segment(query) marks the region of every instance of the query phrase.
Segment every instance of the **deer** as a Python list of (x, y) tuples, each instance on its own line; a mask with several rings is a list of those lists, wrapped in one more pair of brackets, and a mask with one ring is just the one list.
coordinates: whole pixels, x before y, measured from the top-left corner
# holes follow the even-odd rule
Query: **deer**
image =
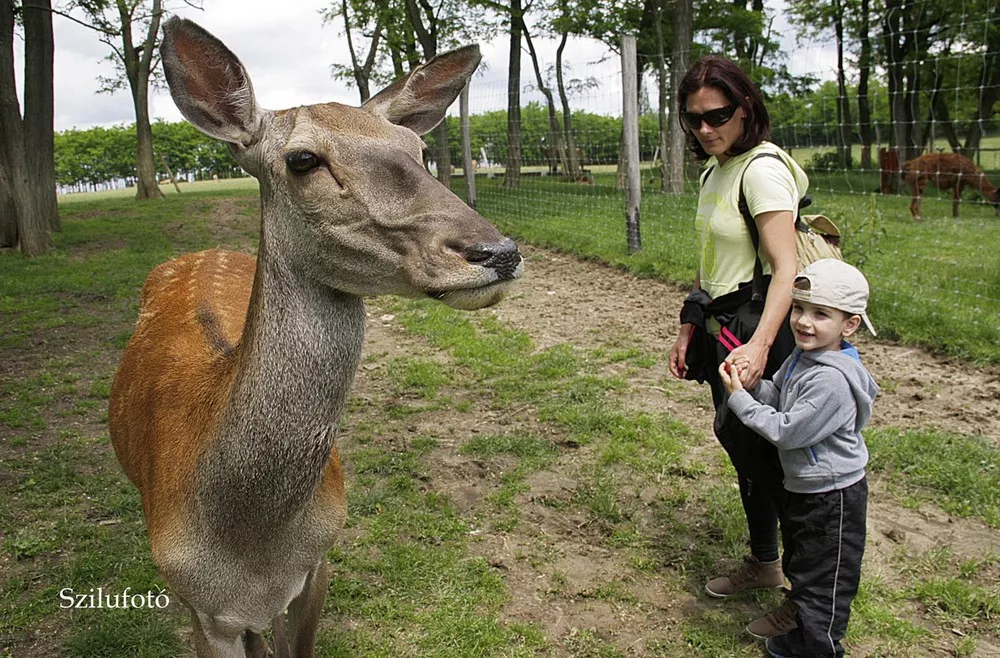
[(259, 181), (261, 205), (260, 233), (257, 257), (215, 249), (183, 255), (155, 267), (142, 288), (138, 321), (115, 376), (109, 400), (109, 427), (114, 450), (128, 479), (139, 489), (153, 559), (170, 592), (190, 610), (196, 655), (215, 658), (271, 655), (272, 648), (262, 634), (270, 626), (277, 656), (311, 657), (332, 568), (325, 558), (347, 519), (344, 479), (336, 438), (339, 420), (361, 358), (366, 314), (364, 297), (388, 294), (435, 299), (456, 309), (473, 310), (497, 304), (525, 269), (517, 246), (422, 168), (422, 136), (438, 124), (481, 61), (479, 46), (471, 45), (435, 56), (357, 107), (330, 102), (271, 112), (258, 105), (247, 69), (221, 41), (191, 20), (173, 17), (164, 23), (161, 54), (170, 94), (184, 117), (207, 135), (225, 141), (235, 160)]
[(922, 217), (920, 206), (922, 193), (929, 182), (943, 191), (953, 190), (952, 216), (957, 218), (962, 188), (973, 187), (996, 208), (1000, 216), (1000, 191), (989, 183), (983, 171), (976, 166), (971, 160), (957, 153), (929, 153), (905, 162), (902, 167), (903, 176), (911, 191), (912, 196), (910, 211), (915, 221), (921, 221)]

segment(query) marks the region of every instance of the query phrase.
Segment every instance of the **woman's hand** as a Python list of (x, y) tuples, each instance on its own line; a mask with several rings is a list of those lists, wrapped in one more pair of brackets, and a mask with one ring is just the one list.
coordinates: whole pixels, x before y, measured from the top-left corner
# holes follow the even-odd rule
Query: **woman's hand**
[(723, 365), (728, 364), (734, 365), (739, 370), (739, 378), (745, 388), (753, 389), (762, 377), (766, 366), (769, 350), (761, 345), (755, 343), (751, 341), (734, 349), (726, 358)]
[(685, 377), (687, 369), (686, 364), (686, 354), (694, 327), (692, 324), (682, 324), (680, 328), (679, 334), (671, 350), (669, 360), (669, 371), (675, 378), (682, 379)]

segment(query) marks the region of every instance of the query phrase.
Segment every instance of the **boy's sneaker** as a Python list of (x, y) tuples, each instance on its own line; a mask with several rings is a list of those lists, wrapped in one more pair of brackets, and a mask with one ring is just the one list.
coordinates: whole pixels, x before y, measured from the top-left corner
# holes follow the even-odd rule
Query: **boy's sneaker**
[(796, 617), (797, 609), (791, 599), (786, 599), (782, 605), (749, 623), (746, 628), (748, 633), (759, 639), (766, 639), (779, 635), (783, 635), (797, 628), (797, 621)]
[(785, 635), (779, 635), (766, 639), (765, 643), (765, 647), (768, 653), (771, 658), (801, 658), (792, 652), (787, 644)]
[(781, 588), (785, 582), (780, 559), (769, 562), (760, 562), (753, 556), (744, 558), (744, 563), (735, 571), (729, 575), (711, 579), (706, 585), (706, 590), (709, 595), (718, 598), (725, 598), (739, 591), (762, 588)]

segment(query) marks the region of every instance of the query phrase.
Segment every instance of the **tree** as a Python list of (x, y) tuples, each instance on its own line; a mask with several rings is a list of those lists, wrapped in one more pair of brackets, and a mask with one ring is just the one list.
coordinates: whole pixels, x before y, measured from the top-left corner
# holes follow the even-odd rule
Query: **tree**
[(61, 224), (59, 219), (54, 164), (54, 93), (53, 89), (54, 69), (54, 48), (51, 0), (24, 0), (22, 8), (25, 37), (25, 90), (24, 126), (30, 187), (34, 197), (35, 210), (45, 221), (50, 230), (61, 231)]
[(538, 89), (545, 96), (549, 129), (547, 142), (549, 151), (547, 158), (554, 162), (557, 158), (562, 165), (564, 174), (575, 176), (575, 171), (570, 173), (565, 145), (563, 141), (563, 132), (558, 119), (553, 94), (542, 73), (537, 53), (527, 26), (524, 22), (523, 15), (520, 17), (522, 33), (529, 51)]
[[(14, 43), (14, 8), (12, 0), (0, 0), (0, 214), (0, 236), (3, 240), (0, 246), (14, 246), (15, 235), (21, 251), (26, 256), (35, 256), (43, 254), (51, 247), (48, 218), (36, 209), (37, 185), (33, 180), (32, 169), (28, 159), (25, 122), (22, 118), (16, 91), (13, 53)], [(31, 39), (39, 38), (32, 27)]]
[(849, 0), (793, 0), (788, 6), (792, 22), (802, 30), (798, 36), (800, 41), (806, 38), (817, 38), (831, 30), (835, 37), (837, 65), (836, 76), (838, 88), (838, 94), (836, 106), (837, 124), (836, 137), (838, 166), (845, 169), (852, 167), (851, 150), (852, 122), (851, 123), (850, 100), (847, 94), (847, 87), (845, 65), (845, 14)]
[(862, 146), (860, 164), (862, 170), (868, 171), (872, 170), (871, 147), (874, 139), (871, 123), (871, 111), (869, 101), (868, 88), (872, 65), (872, 47), (870, 29), (871, 0), (861, 0), (857, 33), (860, 47), (858, 63), (859, 75), (859, 81), (856, 94), (858, 107), (859, 133)]
[(979, 148), (984, 131), (984, 123), (994, 115), (994, 106), (1000, 98), (1000, 3), (995, 0), (985, 0), (982, 4), (984, 11), (980, 14), (988, 18), (984, 21), (986, 34), (983, 45), (979, 49), (982, 55), (978, 81), (979, 92), (976, 105), (976, 113), (970, 122), (966, 131), (966, 140), (962, 153), (971, 158)]
[(567, 173), (571, 180), (579, 179), (580, 175), (580, 163), (578, 158), (567, 87), (564, 77), (565, 67), (563, 61), (563, 56), (569, 33), (566, 18), (568, 14), (568, 0), (558, 0), (559, 14), (555, 27), (561, 39), (557, 48), (555, 72), (558, 91), (562, 108), (563, 119), (564, 137), (567, 153)]
[[(151, 77), (159, 64), (158, 47), (159, 27), (164, 11), (161, 0), (151, 0), (149, 6), (145, 0), (76, 0), (77, 5), (87, 16), (87, 25), (100, 34), (100, 40), (112, 49), (109, 58), (116, 63), (117, 73), (115, 77), (102, 79), (104, 92), (112, 93), (121, 90), (127, 85), (132, 97), (136, 120), (136, 141), (137, 199), (162, 198), (157, 179), (148, 106), (148, 95)], [(133, 34), (134, 28), (139, 28), (142, 36), (139, 42)]]
[[(445, 49), (456, 46), (459, 40), (484, 34), (489, 25), (483, 18), (483, 5), (465, 3), (458, 0), (442, 0), (433, 4), (428, 0), (403, 0), (407, 25), (411, 30), (422, 50), (424, 61), (429, 60)], [(446, 185), (450, 185), (451, 165), (447, 122), (443, 121), (433, 130), (434, 153), (438, 171), (437, 178)], [(405, 47), (408, 39), (404, 38), (398, 45)]]
[[(380, 75), (378, 64), (384, 56), (380, 46), (386, 31), (386, 24), (391, 20), (392, 8), (387, 0), (380, 0), (373, 2), (366, 0), (340, 0), (333, 3), (322, 12), (324, 23), (331, 23), (340, 18), (343, 22), (345, 35), (351, 60), (350, 66), (336, 63), (330, 66), (334, 79), (342, 79), (354, 84), (359, 91), (361, 104), (365, 102), (371, 97), (370, 82), (386, 82), (384, 75)], [(359, 38), (368, 41), (368, 52), (363, 54), (358, 51), (354, 41)]]
[[(675, 5), (673, 26), (673, 42), (671, 60), (671, 88), (670, 101), (673, 108), (677, 107), (677, 96), (680, 83), (688, 67), (688, 55), (691, 50), (693, 26), (693, 7), (692, 0), (678, 0)], [(686, 148), (686, 136), (677, 118), (676, 109), (670, 113), (675, 119), (670, 123), (669, 136), (670, 165), (669, 170), (670, 193), (679, 194), (684, 192), (684, 167)]]
[(508, 71), (508, 105), (507, 120), (508, 142), (507, 159), (503, 186), (509, 188), (518, 188), (520, 183), (520, 169), (522, 160), (520, 90), (521, 48), (521, 38), (523, 26), (523, 12), (521, 0), (509, 0), (509, 35), (510, 47)]

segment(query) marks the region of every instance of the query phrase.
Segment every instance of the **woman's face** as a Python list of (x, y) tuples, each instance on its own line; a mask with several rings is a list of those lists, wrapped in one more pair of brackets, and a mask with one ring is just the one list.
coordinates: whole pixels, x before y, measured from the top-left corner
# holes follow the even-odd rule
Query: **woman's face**
[(717, 123), (729, 113), (722, 111), (701, 119), (698, 126), (694, 126), (693, 121), (698, 121), (697, 115), (701, 115), (725, 108), (730, 108), (734, 105), (722, 91), (714, 87), (705, 86), (687, 96), (686, 107), (682, 117), (688, 130), (692, 132), (708, 156), (716, 156), (721, 164), (729, 157), (725, 155), (743, 135), (744, 111), (738, 106), (727, 121), (716, 127), (709, 123)]

